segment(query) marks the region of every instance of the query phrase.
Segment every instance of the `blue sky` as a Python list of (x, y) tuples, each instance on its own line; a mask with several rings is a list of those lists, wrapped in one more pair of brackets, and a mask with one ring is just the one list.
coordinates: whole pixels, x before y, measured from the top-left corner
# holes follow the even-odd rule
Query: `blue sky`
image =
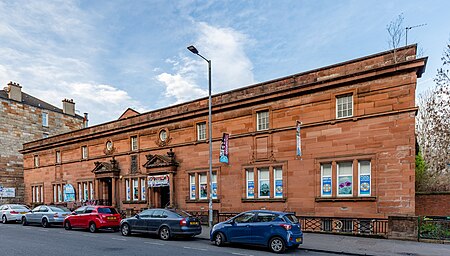
[(433, 78), (440, 63), (440, 58), (444, 47), (450, 38), (450, 1), (302, 1), (298, 0), (248, 1), (164, 1), (121, 1), (117, 0), (77, 1), (17, 1), (1, 0), (0, 5), (0, 80), (2, 88), (10, 81), (21, 83), (24, 91), (59, 107), (63, 98), (73, 98), (80, 114), (88, 111), (91, 125), (117, 119), (126, 108), (130, 107), (143, 112), (202, 97), (207, 95), (207, 64), (185, 48), (193, 43), (201, 54), (212, 60), (213, 80), (213, 94), (241, 87), (383, 51), (388, 49), (386, 25), (403, 12), (405, 27), (424, 23), (428, 25), (410, 30), (408, 37), (408, 43), (417, 43), (424, 56), (429, 56), (426, 74), (419, 80), (417, 92), (422, 92), (433, 85)]

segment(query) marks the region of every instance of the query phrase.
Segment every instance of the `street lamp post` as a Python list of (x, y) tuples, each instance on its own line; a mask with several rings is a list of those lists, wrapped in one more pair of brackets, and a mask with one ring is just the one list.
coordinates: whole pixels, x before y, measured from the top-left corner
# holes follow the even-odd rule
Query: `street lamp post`
[(204, 59), (208, 64), (209, 89), (208, 102), (208, 132), (209, 154), (209, 186), (210, 190), (209, 199), (208, 213), (209, 217), (209, 226), (211, 229), (213, 222), (213, 208), (212, 197), (213, 193), (212, 182), (212, 111), (211, 88), (211, 61), (199, 54), (198, 50), (192, 45), (187, 47), (188, 50)]

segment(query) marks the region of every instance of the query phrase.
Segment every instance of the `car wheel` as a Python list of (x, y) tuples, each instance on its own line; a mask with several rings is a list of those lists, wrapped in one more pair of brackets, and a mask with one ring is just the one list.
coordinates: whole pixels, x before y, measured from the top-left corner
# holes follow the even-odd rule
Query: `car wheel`
[(27, 226), (28, 224), (27, 219), (26, 221), (26, 217), (22, 217), (22, 218), (21, 222), (23, 226)]
[(121, 234), (124, 236), (129, 236), (131, 234), (130, 230), (131, 232), (129, 224), (126, 223), (122, 225), (121, 228)]
[(159, 237), (163, 240), (169, 240), (170, 238), (170, 231), (168, 227), (164, 226), (165, 227), (161, 227), (159, 233)]
[(95, 233), (97, 230), (97, 228), (94, 222), (91, 222), (89, 225), (89, 230), (91, 233)]
[(66, 230), (71, 230), (72, 229), (71, 225), (69, 221), (66, 221), (64, 224), (65, 231)]
[(225, 241), (224, 236), (221, 232), (219, 232), (214, 235), (214, 243), (215, 245), (221, 247), (219, 246), (223, 246)]
[(278, 237), (275, 237), (271, 239), (269, 243), (269, 249), (273, 252), (277, 253), (281, 253), (285, 251), (285, 244), (282, 238)]
[(46, 218), (42, 219), (42, 223), (41, 221), (42, 227), (47, 228), (51, 227), (50, 226), (50, 225), (47, 219)]
[(3, 215), (2, 218), (2, 222), (3, 224), (7, 224), (8, 221), (5, 215)]

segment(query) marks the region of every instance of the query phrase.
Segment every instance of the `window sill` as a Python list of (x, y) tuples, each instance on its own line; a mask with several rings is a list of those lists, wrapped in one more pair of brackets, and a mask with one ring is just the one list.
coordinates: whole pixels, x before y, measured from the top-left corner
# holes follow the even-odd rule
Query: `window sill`
[(285, 198), (241, 198), (241, 200), (243, 203), (252, 202), (286, 202), (287, 199)]
[(346, 202), (351, 201), (355, 202), (364, 201), (375, 201), (378, 199), (374, 196), (370, 196), (368, 197), (317, 197), (315, 198), (315, 202)]
[[(209, 203), (209, 199), (188, 199), (184, 202), (189, 203)], [(220, 203), (220, 199), (213, 199), (212, 202), (215, 203)]]
[(148, 202), (145, 200), (138, 200), (134, 201), (122, 201), (123, 204), (145, 204)]

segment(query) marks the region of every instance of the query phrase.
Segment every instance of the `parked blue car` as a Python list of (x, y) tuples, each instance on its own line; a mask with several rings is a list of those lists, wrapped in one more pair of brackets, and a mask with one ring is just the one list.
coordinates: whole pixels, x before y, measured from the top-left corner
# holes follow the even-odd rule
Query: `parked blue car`
[(216, 224), (211, 230), (210, 235), (210, 239), (216, 246), (223, 246), (225, 242), (233, 243), (252, 244), (256, 245), (267, 246), (272, 252), (279, 253), (284, 252), (286, 248), (296, 248), (303, 243), (303, 234), (298, 220), (293, 213), (280, 212), (261, 210), (250, 211), (244, 212), (224, 222)]

